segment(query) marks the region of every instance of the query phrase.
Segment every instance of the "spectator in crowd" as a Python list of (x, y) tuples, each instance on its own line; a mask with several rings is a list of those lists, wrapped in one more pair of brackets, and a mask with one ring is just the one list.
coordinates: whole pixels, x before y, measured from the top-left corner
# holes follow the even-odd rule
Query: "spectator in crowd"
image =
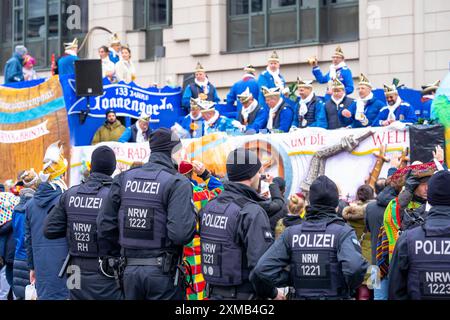
[(188, 85), (185, 89), (182, 99), (182, 106), (187, 109), (190, 107), (191, 98), (195, 99), (199, 98), (202, 100), (211, 101), (215, 103), (219, 103), (220, 99), (218, 95), (215, 87), (209, 80), (206, 74), (206, 71), (198, 61), (195, 71), (195, 77), (194, 82)]
[(244, 126), (243, 131), (247, 133), (257, 133), (266, 127), (268, 118), (268, 111), (264, 109), (264, 107), (258, 103), (249, 87), (244, 91), (237, 95), (239, 102), (240, 100), (241, 107), (238, 111), (238, 121)]
[(288, 212), (287, 216), (279, 220), (275, 228), (275, 238), (278, 239), (285, 230), (286, 228), (302, 223), (303, 219), (305, 215), (305, 211), (306, 203), (304, 195), (301, 193), (292, 194), (289, 198), (288, 207)]
[(39, 79), (39, 77), (37, 75), (35, 69), (34, 71), (34, 67), (36, 64), (36, 60), (32, 56), (27, 54), (27, 55), (24, 56), (23, 66), (24, 80), (26, 81), (30, 81)]
[(109, 54), (110, 61), (115, 64), (116, 64), (120, 61), (121, 57), (121, 43), (119, 38), (117, 34), (116, 33), (112, 35), (110, 43)]
[(115, 64), (110, 60), (109, 55), (109, 50), (107, 46), (101, 46), (98, 51), (100, 58), (102, 62), (102, 76), (103, 78), (107, 77), (111, 82), (114, 80), (115, 72)]
[(329, 85), (327, 95), (329, 98), (332, 93), (332, 85), (335, 79), (338, 79), (344, 86), (346, 95), (350, 95), (354, 91), (353, 78), (351, 71), (346, 64), (344, 54), (340, 46), (338, 46), (332, 56), (332, 63), (329, 68), (329, 72), (324, 75), (320, 69), (317, 59), (310, 59), (310, 63), (313, 67), (312, 72), (316, 79), (320, 83), (328, 83)]
[(25, 211), (26, 218), (25, 227), (25, 244), (27, 252), (28, 266), (30, 270), (30, 282), (35, 285), (37, 292), (38, 300), (68, 300), (69, 294), (65, 279), (58, 276), (68, 253), (67, 241), (65, 238), (54, 240), (48, 240), (43, 234), (44, 221), (52, 207), (58, 202), (61, 194), (68, 189), (64, 182), (63, 177), (67, 169), (68, 162), (64, 157), (62, 151), (56, 142), (48, 147), (43, 160), (44, 163), (43, 170), (39, 175), (41, 182), (34, 196), (27, 204)]
[(262, 87), (262, 92), (263, 92), (266, 104), (269, 106), (269, 115), (267, 125), (266, 127), (269, 132), (289, 132), (293, 119), (293, 110), (280, 95), (280, 89), (277, 87), (272, 88)]
[(431, 106), (434, 100), (436, 91), (439, 87), (440, 83), (440, 80), (437, 80), (437, 81), (431, 84), (426, 85), (422, 86), (422, 100), (421, 98), (422, 105), (420, 109), (416, 109), (416, 114), (417, 118), (421, 118), (425, 120), (430, 120), (431, 116)]
[(70, 43), (66, 43), (64, 44), (65, 48), (65, 52), (64, 52), (63, 56), (58, 59), (58, 71), (59, 75), (68, 75), (75, 74), (75, 61), (79, 60), (78, 55), (77, 57), (78, 51), (78, 39), (76, 38)]
[(204, 121), (204, 136), (216, 132), (227, 132), (242, 131), (243, 127), (240, 122), (228, 118), (220, 115), (219, 111), (215, 109), (215, 103), (209, 101), (199, 100), (198, 103), (201, 109), (202, 116)]
[[(269, 58), (267, 67), (265, 71), (261, 73), (258, 79), (258, 83), (260, 90), (264, 87), (269, 88), (278, 88), (278, 93), (284, 97), (284, 93), (290, 90), (286, 86), (286, 81), (284, 77), (280, 73), (280, 60), (278, 54), (274, 50), (272, 54)], [(266, 110), (268, 107), (265, 98), (264, 94), (261, 90), (259, 93), (258, 101)]]
[(351, 112), (352, 126), (354, 128), (367, 127), (372, 125), (375, 119), (378, 115), (380, 111), (384, 104), (373, 95), (372, 90), (372, 85), (368, 79), (361, 72), (358, 88), (359, 99), (357, 99), (350, 105), (349, 110)]
[(312, 81), (305, 81), (299, 78), (297, 80), (297, 88), (299, 97), (295, 105), (295, 110), (293, 122), (292, 126), (299, 128), (312, 127), (316, 127), (327, 128), (327, 119), (326, 114), (325, 105), (322, 99), (316, 96), (312, 85)]
[(227, 104), (229, 108), (233, 108), (237, 101), (237, 110), (239, 113), (242, 108), (242, 103), (239, 98), (239, 95), (248, 90), (252, 95), (255, 99), (259, 96), (260, 92), (259, 86), (257, 81), (255, 77), (256, 73), (255, 68), (251, 65), (249, 65), (244, 68), (244, 74), (241, 80), (233, 84), (227, 96)]
[(337, 79), (335, 79), (331, 87), (332, 89), (332, 95), (330, 100), (325, 103), (326, 114), (327, 116), (328, 129), (336, 129), (350, 126), (352, 122), (352, 115), (349, 109), (350, 105), (353, 103), (353, 99), (352, 99), (346, 95), (344, 85)]
[[(369, 261), (371, 260), (371, 236), (369, 232), (367, 232), (365, 224), (365, 214), (367, 205), (374, 199), (374, 191), (370, 185), (362, 185), (357, 189), (356, 196), (356, 202), (352, 203), (347, 207), (343, 209), (342, 216), (350, 225), (355, 231), (356, 235), (359, 240), (364, 258)], [(357, 290), (356, 296), (357, 300), (370, 300), (372, 294), (366, 284), (362, 284)], [(365, 280), (367, 280), (369, 275), (366, 274)]]
[(413, 107), (409, 103), (402, 100), (398, 93), (397, 86), (394, 84), (389, 86), (384, 84), (384, 91), (388, 105), (382, 108), (373, 123), (373, 126), (388, 126), (397, 121), (404, 123), (415, 123), (417, 120)]
[(268, 186), (269, 195), (270, 199), (267, 200), (260, 203), (259, 204), (266, 212), (268, 216), (272, 232), (273, 233), (275, 232), (275, 228), (278, 221), (287, 215), (287, 209), (285, 201), (284, 195), (286, 184), (285, 180), (280, 177), (274, 177), (269, 174), (265, 174), (265, 179), (261, 180), (261, 184), (265, 182)]
[(103, 142), (114, 141), (118, 141), (123, 134), (126, 129), (117, 118), (115, 111), (112, 109), (108, 109), (106, 112), (106, 120), (104, 124), (97, 130), (94, 136), (92, 141), (92, 145), (99, 144), (97, 143)]
[(5, 188), (4, 184), (0, 183), (0, 192), (5, 192)]
[(151, 131), (149, 127), (150, 116), (142, 112), (137, 122), (130, 127), (125, 130), (122, 135), (119, 139), (119, 142), (124, 143), (141, 143), (148, 142)]
[(28, 261), (27, 252), (25, 246), (25, 228), (26, 208), (27, 204), (33, 197), (39, 184), (39, 177), (33, 168), (29, 170), (26, 170), (20, 173), (19, 177), (19, 181), (23, 181), (24, 187), (20, 192), (20, 203), (15, 207), (12, 220), (13, 226), (13, 235), (15, 242), (15, 250), (13, 274), (13, 291), (17, 300), (25, 300), (25, 287), (30, 284), (30, 272), (27, 261)]
[(186, 116), (184, 118), (181, 123), (182, 128), (187, 132), (187, 138), (198, 138), (203, 136), (204, 128), (204, 122), (199, 104), (200, 98), (195, 99), (191, 98), (190, 109), (190, 113)]
[(134, 65), (132, 61), (131, 60), (131, 52), (130, 48), (126, 46), (122, 46), (121, 51), (122, 55), (120, 61), (116, 63), (115, 68), (115, 74), (117, 78), (118, 81), (124, 81), (125, 83), (129, 83), (135, 81), (136, 77), (136, 70)]
[(22, 45), (15, 46), (15, 51), (13, 55), (6, 63), (4, 69), (4, 78), (5, 84), (20, 82), (24, 81), (23, 66), (24, 57), (28, 52), (27, 48)]

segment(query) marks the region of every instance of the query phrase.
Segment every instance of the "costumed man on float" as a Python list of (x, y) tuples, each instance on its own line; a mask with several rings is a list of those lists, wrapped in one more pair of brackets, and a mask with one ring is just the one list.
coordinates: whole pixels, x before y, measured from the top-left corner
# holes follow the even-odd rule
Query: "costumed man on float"
[(187, 109), (190, 108), (191, 98), (212, 101), (216, 103), (220, 102), (220, 99), (217, 93), (217, 91), (214, 85), (210, 83), (205, 70), (199, 61), (195, 70), (195, 78), (194, 82), (187, 86), (184, 92), (182, 99), (182, 106)]
[(377, 117), (374, 121), (372, 125), (375, 126), (388, 126), (397, 121), (404, 123), (415, 123), (417, 120), (413, 107), (407, 102), (402, 100), (398, 93), (397, 86), (394, 84), (390, 85), (384, 85), (384, 91), (388, 105), (382, 108), (381, 109)]
[[(203, 163), (196, 161), (181, 161), (178, 167), (178, 171), (185, 176), (191, 181), (193, 188), (193, 199), (197, 214), (211, 200), (217, 197), (223, 190), (223, 186), (222, 182), (210, 173), (205, 167)], [(199, 226), (197, 223), (197, 231), (192, 242), (184, 247), (183, 255), (183, 259), (185, 262), (187, 281), (192, 286), (187, 288), (186, 293), (187, 300), (203, 300), (207, 298), (206, 283), (202, 274), (201, 255), (201, 251), (199, 231)], [(197, 181), (193, 179), (193, 172), (204, 182), (204, 186), (200, 186)]]
[(195, 99), (191, 98), (190, 103), (190, 113), (186, 116), (184, 118), (181, 123), (182, 128), (187, 132), (186, 138), (198, 138), (203, 136), (204, 128), (204, 122), (199, 104), (200, 98)]
[(111, 38), (109, 52), (109, 60), (115, 64), (119, 62), (121, 57), (121, 42), (117, 34), (115, 32)]
[(268, 111), (263, 108), (254, 97), (255, 97), (248, 87), (246, 90), (242, 92), (237, 96), (242, 106), (240, 111), (238, 111), (238, 121), (244, 126), (243, 131), (247, 133), (258, 133), (262, 129), (266, 128), (267, 123), (268, 119)]
[(415, 112), (418, 119), (421, 118), (425, 120), (430, 120), (431, 118), (431, 107), (435, 97), (436, 91), (438, 90), (440, 83), (440, 79), (432, 84), (430, 84), (422, 86), (422, 100), (421, 98), (422, 105), (420, 110), (418, 109), (417, 108)]
[[(280, 73), (280, 60), (278, 55), (275, 50), (271, 55), (268, 60), (268, 65), (265, 71), (260, 74), (258, 81), (259, 89), (264, 87), (269, 88), (278, 88), (280, 93), (284, 99), (284, 94), (290, 90), (286, 86), (286, 81), (284, 77)], [(265, 101), (265, 98), (261, 90), (259, 93), (258, 101), (264, 108), (268, 109), (268, 106)]]
[(361, 72), (358, 88), (359, 99), (356, 99), (353, 103), (349, 108), (350, 113), (351, 112), (353, 121), (352, 124), (352, 128), (356, 128), (367, 127), (371, 126), (375, 119), (378, 115), (380, 111), (384, 106), (383, 102), (382, 102), (375, 97), (372, 92), (373, 87), (369, 80)]
[(143, 143), (148, 142), (151, 132), (149, 125), (150, 120), (150, 116), (143, 112), (142, 112), (137, 122), (125, 130), (122, 135), (119, 139), (119, 142), (126, 143)]
[(99, 244), (97, 240), (97, 228), (96, 219), (99, 211), (104, 204), (109, 192), (112, 181), (111, 176), (116, 168), (116, 157), (114, 152), (109, 146), (99, 146), (91, 155), (91, 173), (84, 183), (71, 188), (60, 197), (59, 201), (51, 210), (45, 219), (44, 234), (47, 239), (62, 239), (68, 242), (70, 258), (70, 264), (78, 266), (80, 270), (80, 287), (70, 289), (70, 300), (122, 300), (122, 294), (113, 272), (106, 263), (99, 268)]
[(346, 94), (349, 95), (354, 91), (353, 77), (351, 71), (348, 67), (345, 62), (345, 57), (343, 51), (339, 45), (332, 56), (332, 63), (329, 67), (329, 71), (324, 75), (318, 65), (318, 61), (316, 57), (313, 57), (307, 60), (313, 68), (312, 72), (316, 79), (320, 83), (329, 83), (327, 94), (325, 98), (327, 100), (331, 97), (332, 91), (332, 84), (334, 79), (337, 79), (344, 84)]
[(63, 56), (58, 60), (58, 71), (59, 75), (66, 75), (75, 74), (75, 61), (79, 60), (78, 55), (77, 57), (78, 51), (78, 39), (75, 38), (72, 43), (66, 43), (64, 44), (65, 48), (65, 52)]
[(334, 79), (332, 86), (332, 95), (330, 100), (326, 101), (325, 106), (326, 113), (328, 126), (328, 129), (336, 129), (345, 127), (349, 127), (352, 123), (352, 115), (350, 111), (349, 112), (349, 107), (353, 104), (354, 100), (348, 97), (345, 92), (345, 87), (343, 83), (338, 80), (340, 79)]
[(43, 170), (38, 174), (41, 181), (33, 198), (28, 203), (25, 210), (25, 239), (30, 277), (31, 284), (35, 284), (38, 300), (66, 300), (70, 297), (65, 278), (58, 277), (68, 253), (67, 240), (64, 238), (52, 240), (47, 239), (44, 235), (43, 230), (46, 218), (51, 209), (57, 204), (63, 192), (68, 189), (63, 179), (68, 167), (68, 162), (64, 157), (58, 141), (49, 146), (46, 151), (43, 162), (44, 163)]
[(326, 116), (325, 105), (322, 99), (316, 96), (313, 88), (312, 81), (308, 81), (297, 78), (297, 88), (299, 97), (296, 103), (293, 122), (293, 127), (299, 128), (312, 127), (316, 127), (327, 128), (327, 120)]
[(266, 104), (269, 106), (269, 115), (266, 128), (269, 132), (289, 132), (294, 116), (294, 112), (287, 102), (281, 97), (280, 88), (278, 87), (272, 88), (262, 87), (262, 91), (265, 99)]
[(239, 121), (230, 119), (224, 116), (221, 116), (219, 112), (215, 108), (215, 103), (210, 101), (199, 100), (198, 103), (201, 109), (201, 113), (204, 121), (204, 136), (216, 132), (229, 132), (242, 131), (244, 127)]
[(237, 112), (239, 113), (242, 108), (242, 104), (239, 98), (239, 95), (249, 89), (249, 90), (253, 97), (257, 98), (259, 96), (260, 90), (258, 83), (255, 76), (256, 74), (256, 69), (251, 65), (249, 65), (244, 68), (244, 74), (241, 80), (233, 84), (227, 96), (227, 104), (230, 109), (232, 109), (237, 101)]

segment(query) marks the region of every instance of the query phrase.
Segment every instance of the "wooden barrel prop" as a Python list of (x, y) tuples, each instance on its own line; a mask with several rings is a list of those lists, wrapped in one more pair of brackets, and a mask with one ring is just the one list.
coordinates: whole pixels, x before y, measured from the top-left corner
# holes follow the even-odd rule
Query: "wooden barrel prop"
[(19, 89), (0, 87), (0, 159), (1, 163), (0, 181), (11, 179), (16, 180), (19, 170), (33, 168), (38, 172), (42, 170), (43, 158), (46, 150), (49, 145), (59, 140), (63, 146), (66, 159), (70, 160), (70, 143), (67, 116), (62, 89), (60, 85), (58, 76), (55, 76), (36, 86), (32, 87)]

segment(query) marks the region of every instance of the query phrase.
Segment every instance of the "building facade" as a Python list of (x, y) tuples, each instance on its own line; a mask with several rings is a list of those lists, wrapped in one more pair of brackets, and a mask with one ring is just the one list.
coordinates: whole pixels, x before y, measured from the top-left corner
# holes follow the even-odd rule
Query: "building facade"
[[(138, 71), (137, 84), (148, 86), (154, 83), (164, 84), (168, 81), (180, 84), (192, 73), (198, 61), (206, 68), (210, 81), (217, 86), (221, 99), (225, 98), (228, 88), (241, 77), (243, 66), (253, 64), (259, 72), (265, 69), (267, 59), (274, 49), (278, 52), (281, 62), (281, 72), (289, 82), (294, 82), (298, 75), (307, 80), (313, 78), (307, 59), (312, 56), (317, 56), (323, 71), (327, 70), (334, 50), (339, 43), (356, 80), (362, 71), (377, 88), (392, 81), (394, 76), (408, 87), (419, 88), (423, 84), (444, 78), (449, 69), (450, 53), (450, 1), (440, 0), (211, 0), (2, 0), (1, 10), (2, 24), (0, 31), (0, 69), (11, 54), (14, 45), (24, 43), (38, 59), (40, 72), (48, 75), (51, 53), (61, 54), (61, 44), (76, 36), (82, 40), (92, 27), (101, 26), (118, 33), (123, 43), (129, 45)], [(103, 31), (94, 31), (88, 39), (86, 48), (80, 55), (87, 58), (97, 58), (97, 48), (109, 42), (109, 35)], [(323, 86), (317, 85), (319, 93), (323, 93)]]

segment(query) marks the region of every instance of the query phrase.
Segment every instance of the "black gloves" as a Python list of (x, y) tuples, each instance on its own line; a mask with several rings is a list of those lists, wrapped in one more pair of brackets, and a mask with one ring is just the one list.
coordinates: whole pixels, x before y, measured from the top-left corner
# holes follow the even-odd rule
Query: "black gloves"
[(409, 170), (406, 176), (405, 187), (406, 190), (413, 194), (417, 188), (420, 184), (420, 180), (412, 173), (412, 170)]

